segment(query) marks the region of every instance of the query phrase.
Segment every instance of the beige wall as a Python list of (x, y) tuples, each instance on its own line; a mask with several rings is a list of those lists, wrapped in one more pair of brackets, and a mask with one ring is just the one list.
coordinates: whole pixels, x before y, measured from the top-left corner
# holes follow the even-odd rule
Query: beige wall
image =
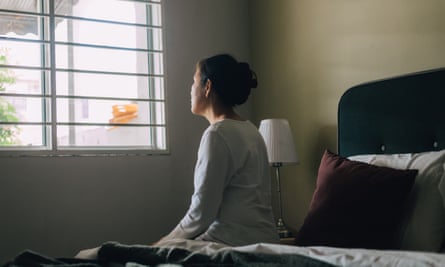
[(346, 89), (359, 83), (405, 73), (445, 66), (445, 2), (441, 0), (408, 1), (402, 0), (277, 0), (251, 0), (251, 37), (253, 65), (257, 71), (259, 79), (259, 87), (253, 99), (253, 108), (256, 121), (271, 117), (283, 117), (289, 119), (293, 131), (301, 161), (299, 165), (282, 168), (282, 175), (284, 218), (289, 227), (295, 230), (300, 226), (304, 218), (314, 188), (319, 160), (324, 149), (336, 150), (336, 125), (337, 105), (340, 97)]

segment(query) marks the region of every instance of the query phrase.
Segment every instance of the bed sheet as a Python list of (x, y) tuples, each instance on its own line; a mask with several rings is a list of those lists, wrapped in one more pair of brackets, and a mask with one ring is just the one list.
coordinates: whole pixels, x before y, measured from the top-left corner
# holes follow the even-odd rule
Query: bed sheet
[(184, 249), (208, 255), (220, 252), (224, 250), (231, 250), (249, 253), (259, 253), (279, 255), (290, 254), (307, 256), (336, 266), (353, 267), (369, 266), (376, 267), (385, 267), (389, 266), (406, 267), (441, 267), (445, 266), (445, 254), (437, 253), (409, 251), (385, 250), (353, 249), (326, 247), (301, 247), (289, 245), (270, 244), (262, 243), (245, 246), (235, 247), (230, 247), (214, 243), (191, 240), (173, 240), (162, 245), (164, 246)]
[(288, 245), (260, 243), (252, 245), (233, 247), (211, 242), (178, 239), (165, 242), (161, 245), (154, 246), (144, 245), (129, 245), (116, 242), (107, 242), (94, 249), (84, 250), (74, 258), (55, 259), (30, 251), (26, 251), (20, 254), (14, 259), (4, 266), (9, 267), (30, 266), (79, 267), (83, 266), (94, 267), (104, 266), (123, 267), (162, 266), (166, 264), (170, 266), (268, 266), (332, 267), (334, 266), (357, 267), (445, 267), (445, 254), (438, 253), (407, 251), (352, 249), (329, 247), (303, 247)]
[[(244, 246), (232, 247), (217, 243), (212, 242), (178, 239), (166, 241), (157, 247), (164, 250), (163, 254), (168, 254), (171, 259), (178, 256), (173, 255), (182, 254), (177, 251), (189, 251), (188, 257), (192, 257), (198, 255), (205, 255), (209, 256), (220, 255), (227, 255), (234, 252), (246, 255), (272, 255), (275, 259), (279, 259), (275, 263), (271, 262), (271, 257), (264, 262), (265, 266), (284, 266), (290, 262), (290, 257), (301, 256), (309, 258), (333, 266), (356, 267), (394, 267), (441, 267), (445, 266), (445, 254), (438, 253), (411, 251), (383, 250), (357, 249), (353, 249), (329, 247), (303, 247), (288, 245), (260, 243), (251, 245)], [(126, 258), (128, 253), (122, 251), (139, 250), (136, 254), (144, 253), (144, 248), (154, 248), (149, 246), (139, 245), (134, 245), (130, 246), (121, 244), (114, 242), (108, 242), (97, 249), (88, 251), (81, 256), (84, 258), (91, 259), (117, 257), (112, 261), (121, 261), (119, 254), (124, 254)], [(299, 266), (320, 266), (315, 264), (318, 262), (314, 262)], [(257, 260), (259, 258), (251, 258)]]

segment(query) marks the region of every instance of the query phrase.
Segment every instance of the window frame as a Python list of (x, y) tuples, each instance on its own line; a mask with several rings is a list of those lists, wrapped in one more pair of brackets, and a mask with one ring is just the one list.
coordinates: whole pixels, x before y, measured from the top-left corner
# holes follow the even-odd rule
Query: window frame
[[(164, 10), (162, 0), (129, 0), (131, 1), (146, 4), (146, 24), (132, 23), (72, 16), (63, 16), (55, 14), (55, 0), (40, 0), (36, 0), (40, 5), (41, 12), (34, 12), (0, 9), (1, 12), (16, 14), (37, 16), (38, 20), (38, 27), (42, 34), (38, 39), (32, 40), (21, 38), (7, 38), (12, 40), (35, 43), (41, 45), (41, 67), (2, 64), (0, 67), (19, 69), (27, 69), (41, 71), (42, 78), (41, 82), (42, 88), (40, 94), (17, 93), (0, 93), (0, 96), (28, 97), (41, 98), (42, 114), (42, 122), (24, 122), (14, 123), (2, 122), (0, 125), (37, 125), (42, 126), (42, 137), (45, 141), (42, 146), (0, 146), (0, 157), (7, 156), (94, 156), (155, 155), (169, 154), (169, 130), (167, 116), (166, 68), (164, 20)], [(109, 97), (105, 96), (95, 97), (57, 94), (56, 77), (57, 71), (78, 72), (75, 68), (69, 69), (57, 68), (56, 61), (56, 45), (86, 45), (81, 43), (75, 43), (56, 41), (56, 19), (60, 17), (70, 19), (77, 19), (95, 22), (103, 22), (145, 27), (147, 34), (147, 42), (153, 42), (153, 38), (149, 38), (150, 34), (149, 28), (157, 28), (161, 30), (162, 50), (151, 49), (148, 44), (146, 49), (118, 47), (104, 45), (86, 44), (89, 47), (108, 48), (132, 51), (141, 51), (147, 54), (154, 53), (159, 53), (162, 61), (162, 74), (158, 75), (150, 72), (144, 73), (134, 73), (130, 75), (145, 76), (150, 81), (152, 77), (162, 77), (163, 99), (158, 99), (151, 97), (146, 99), (142, 98)], [(146, 124), (118, 123), (79, 123), (71, 120), (67, 123), (62, 123), (57, 120), (57, 100), (62, 98), (71, 99), (119, 100), (143, 101), (149, 103), (149, 109), (153, 109), (152, 103), (163, 102), (163, 124), (150, 123)], [(155, 131), (152, 127), (163, 127), (164, 131), (163, 138), (165, 148), (157, 148), (149, 145), (91, 146), (59, 146), (57, 139), (58, 125), (84, 125), (99, 126), (140, 127), (149, 127), (149, 131)], [(149, 25), (149, 4), (159, 5), (161, 16), (159, 26)], [(83, 73), (111, 74), (126, 75), (121, 72), (87, 70)], [(44, 11), (44, 1), (48, 3), (49, 13)], [(148, 117), (156, 116), (153, 112), (149, 112)], [(148, 69), (152, 69), (150, 59)], [(45, 46), (50, 48), (45, 52)], [(43, 23), (46, 18), (48, 23)], [(51, 133), (45, 133), (49, 129)], [(44, 71), (50, 73), (45, 75)], [(49, 108), (44, 106), (50, 104)]]

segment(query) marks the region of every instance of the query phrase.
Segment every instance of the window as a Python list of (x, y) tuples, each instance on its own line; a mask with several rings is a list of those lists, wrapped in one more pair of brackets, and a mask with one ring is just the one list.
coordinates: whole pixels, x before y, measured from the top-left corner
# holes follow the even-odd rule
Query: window
[(93, 153), (144, 153), (167, 151), (166, 133), (162, 23), (161, 0), (1, 0), (0, 5), (0, 153), (70, 154)]

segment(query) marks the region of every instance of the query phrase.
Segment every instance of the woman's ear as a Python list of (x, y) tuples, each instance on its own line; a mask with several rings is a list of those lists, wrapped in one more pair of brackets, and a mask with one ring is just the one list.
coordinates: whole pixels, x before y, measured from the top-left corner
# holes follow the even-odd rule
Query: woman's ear
[(205, 94), (205, 97), (208, 98), (210, 94), (212, 87), (212, 83), (210, 79), (207, 79), (206, 83), (205, 84), (204, 90)]

